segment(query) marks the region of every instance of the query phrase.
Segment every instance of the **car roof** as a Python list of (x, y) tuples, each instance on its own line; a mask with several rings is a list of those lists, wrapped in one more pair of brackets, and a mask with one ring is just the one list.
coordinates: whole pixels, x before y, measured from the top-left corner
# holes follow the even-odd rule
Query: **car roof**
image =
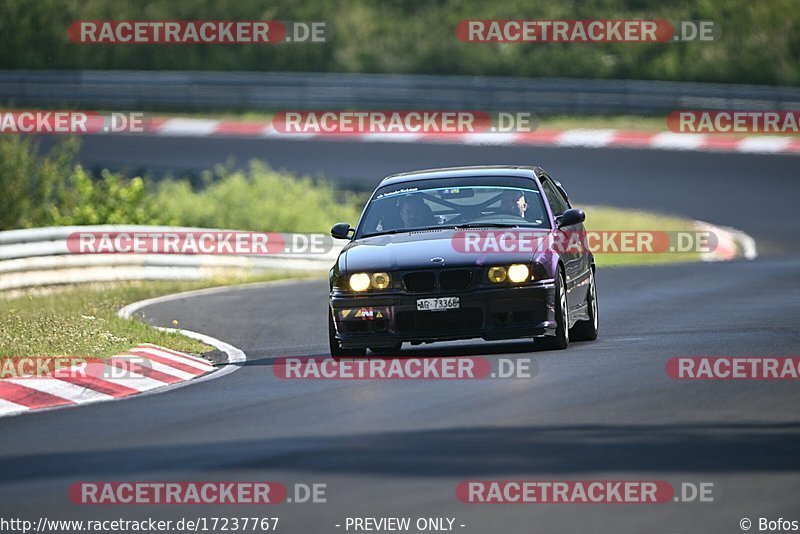
[(483, 165), (485, 166), (470, 166), (429, 169), (400, 173), (388, 176), (381, 181), (378, 187), (412, 181), (445, 178), (499, 176), (509, 176), (535, 179), (542, 170), (539, 166)]

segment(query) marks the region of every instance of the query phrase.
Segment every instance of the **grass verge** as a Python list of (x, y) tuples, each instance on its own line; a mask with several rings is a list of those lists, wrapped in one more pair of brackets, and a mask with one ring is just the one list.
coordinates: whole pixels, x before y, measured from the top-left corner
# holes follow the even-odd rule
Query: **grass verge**
[(212, 278), (200, 281), (141, 281), (63, 286), (16, 291), (0, 296), (0, 357), (32, 357), (47, 356), (108, 357), (126, 351), (141, 343), (151, 343), (184, 352), (200, 354), (213, 350), (209, 346), (179, 334), (163, 332), (139, 321), (119, 318), (116, 312), (124, 305), (145, 299), (185, 291), (217, 286), (273, 280), (291, 277), (302, 277), (310, 275), (294, 272), (275, 272), (268, 274), (238, 278)]

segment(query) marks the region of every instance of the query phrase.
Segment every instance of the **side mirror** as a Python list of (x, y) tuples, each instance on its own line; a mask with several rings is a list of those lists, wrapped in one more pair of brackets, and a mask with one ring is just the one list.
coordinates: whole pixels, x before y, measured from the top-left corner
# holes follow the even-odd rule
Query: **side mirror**
[(339, 222), (334, 225), (331, 230), (331, 237), (338, 239), (350, 239), (350, 232), (355, 230), (347, 223), (345, 222)]
[(559, 228), (575, 225), (584, 222), (586, 218), (586, 216), (583, 210), (575, 208), (566, 210), (561, 216), (556, 218), (557, 223)]

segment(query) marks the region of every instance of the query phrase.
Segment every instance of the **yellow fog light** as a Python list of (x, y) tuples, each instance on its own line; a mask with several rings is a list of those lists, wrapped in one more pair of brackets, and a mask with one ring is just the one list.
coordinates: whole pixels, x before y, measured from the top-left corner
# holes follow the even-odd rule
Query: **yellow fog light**
[(507, 274), (506, 268), (498, 266), (496, 267), (491, 267), (488, 271), (488, 277), (491, 282), (500, 283), (506, 280)]
[(365, 291), (369, 288), (370, 284), (370, 278), (368, 274), (364, 273), (357, 273), (350, 276), (349, 282), (351, 289), (358, 292)]
[(388, 273), (379, 272), (381, 273), (374, 273), (371, 278), (372, 282), (372, 287), (376, 289), (386, 289), (390, 284), (390, 278)]
[(527, 280), (529, 275), (529, 270), (527, 266), (523, 264), (512, 264), (508, 269), (508, 277), (511, 282), (518, 283), (523, 282)]

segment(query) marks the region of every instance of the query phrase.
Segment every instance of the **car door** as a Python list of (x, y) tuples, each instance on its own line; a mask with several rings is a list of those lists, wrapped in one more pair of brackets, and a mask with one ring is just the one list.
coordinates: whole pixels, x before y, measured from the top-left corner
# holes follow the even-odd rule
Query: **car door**
[[(588, 253), (581, 248), (571, 247), (561, 247), (559, 251), (565, 266), (568, 306), (571, 308), (579, 305), (585, 301), (586, 297), (588, 270), (590, 265)], [(543, 190), (555, 217), (560, 217), (566, 210), (571, 208), (568, 200), (561, 192), (549, 176), (543, 174), (540, 179), (542, 183)], [(585, 234), (585, 229), (583, 223), (565, 228), (556, 230), (560, 235), (563, 244), (569, 243), (570, 235), (577, 234), (582, 241)]]

